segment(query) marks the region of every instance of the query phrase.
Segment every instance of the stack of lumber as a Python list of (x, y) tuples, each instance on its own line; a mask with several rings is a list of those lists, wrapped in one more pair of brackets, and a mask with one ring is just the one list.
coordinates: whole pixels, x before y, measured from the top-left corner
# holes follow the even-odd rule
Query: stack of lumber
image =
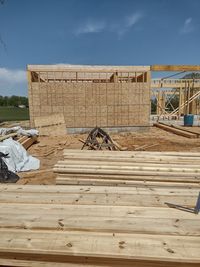
[(194, 214), (167, 207), (163, 202), (168, 201), (191, 207), (195, 205), (199, 189), (178, 188), (152, 187), (128, 187), (58, 186), (18, 185), (0, 185), (0, 266), (72, 266), (78, 267), (82, 266), (95, 267), (127, 266), (132, 267), (191, 267), (200, 265), (200, 232), (199, 215)]
[(74, 184), (97, 185), (143, 185), (156, 185), (158, 186), (164, 182), (166, 186), (171, 184), (185, 187), (186, 182), (188, 187), (200, 185), (200, 153), (180, 152), (150, 152), (128, 151), (101, 151), (68, 149), (64, 151), (64, 160), (58, 162), (54, 167), (54, 171), (57, 175), (56, 182), (58, 184)]
[(34, 136), (29, 136), (31, 137), (27, 136), (24, 136), (20, 137), (17, 141), (26, 149), (27, 149), (33, 144), (37, 142), (37, 137), (36, 135)]

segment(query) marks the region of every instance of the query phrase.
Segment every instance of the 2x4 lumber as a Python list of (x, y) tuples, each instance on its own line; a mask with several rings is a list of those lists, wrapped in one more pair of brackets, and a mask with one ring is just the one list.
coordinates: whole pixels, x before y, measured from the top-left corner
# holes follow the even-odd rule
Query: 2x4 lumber
[(49, 194), (58, 195), (62, 193), (66, 195), (74, 193), (79, 194), (87, 194), (96, 193), (103, 194), (101, 193), (114, 194), (126, 194), (124, 193), (133, 194), (150, 194), (171, 195), (171, 196), (175, 195), (194, 196), (196, 193), (198, 196), (199, 189), (188, 189), (187, 184), (185, 190), (184, 188), (180, 189), (179, 187), (173, 186), (173, 190), (164, 186), (157, 188), (157, 186), (151, 186), (150, 188), (146, 187), (141, 187), (139, 186), (134, 188), (126, 187), (121, 188), (121, 187), (115, 188), (117, 187), (111, 187), (81, 186), (72, 186), (66, 187), (55, 185), (30, 185), (4, 184), (0, 184), (0, 191), (3, 195), (3, 193), (13, 193), (14, 196), (16, 192), (22, 194), (28, 193), (34, 195), (38, 195), (38, 199), (45, 194)]
[(145, 260), (166, 261), (190, 263), (200, 263), (200, 246), (199, 237), (195, 236), (178, 236), (158, 235), (123, 233), (111, 233), (75, 231), (48, 231), (26, 230), (0, 229), (0, 253), (18, 253), (25, 254), (31, 258), (34, 254), (45, 255), (47, 260), (49, 254), (60, 256), (60, 259), (65, 258), (68, 256), (78, 256), (108, 258), (114, 258), (120, 260), (123, 267), (123, 259), (138, 260)]
[(200, 71), (200, 65), (151, 65), (150, 69), (152, 70), (150, 71), (178, 71), (176, 72), (183, 71)]
[(190, 133), (183, 130), (178, 129), (170, 126), (159, 123), (156, 123), (153, 125), (159, 128), (175, 134), (185, 137), (190, 138), (197, 138), (197, 135), (194, 133)]
[(32, 185), (18, 186), (16, 185), (0, 186), (0, 203), (3, 204), (7, 203), (42, 204), (47, 204), (52, 205), (56, 204), (75, 205), (109, 205), (116, 206), (114, 205), (123, 206), (166, 206), (163, 202), (174, 202), (181, 203), (188, 206), (194, 206), (200, 189), (200, 187), (189, 187), (185, 185), (181, 188), (176, 186), (172, 186), (171, 182), (168, 186), (162, 186), (158, 187), (154, 182), (149, 188), (147, 184), (144, 188), (139, 184), (135, 187), (112, 187), (103, 186), (99, 187), (95, 186), (69, 186), (65, 187), (57, 185), (45, 186)]
[(137, 194), (135, 195), (144, 194), (153, 194), (175, 196), (188, 196), (192, 197), (193, 196), (198, 195), (199, 189), (192, 188), (190, 190), (186, 183), (184, 188), (180, 189), (180, 188), (173, 185), (173, 190), (170, 188), (166, 188), (164, 184), (160, 187), (155, 186), (147, 187), (149, 186), (141, 187), (140, 186), (131, 188), (129, 187), (122, 187), (124, 188), (118, 187), (119, 188), (114, 187), (110, 187), (82, 186), (72, 186), (66, 187), (55, 185), (19, 185), (13, 184), (5, 185), (1, 184), (0, 187), (0, 191), (2, 194), (13, 193), (14, 196), (17, 193), (24, 194), (37, 195), (39, 198), (45, 194), (51, 194), (56, 196), (60, 194), (68, 195), (69, 194), (78, 194), (82, 195), (94, 193), (101, 194), (123, 194)]
[(186, 129), (180, 126), (175, 125), (177, 126), (173, 125), (170, 125), (173, 127), (177, 129), (183, 130), (190, 133), (195, 134), (199, 137), (200, 136), (200, 132), (197, 132)]
[[(181, 159), (176, 157), (170, 158), (161, 158), (141, 157), (135, 158), (137, 157), (114, 157), (107, 155), (104, 156), (100, 155), (92, 155), (92, 160), (100, 161), (115, 162), (140, 163), (138, 164), (145, 163), (149, 163), (158, 164), (156, 163), (165, 164), (170, 164), (172, 163), (177, 165), (182, 164), (186, 165), (190, 165), (194, 164), (195, 165), (199, 165), (200, 163), (200, 158), (191, 158), (193, 159), (187, 158)], [(89, 160), (89, 156), (78, 154), (77, 155), (73, 154), (70, 155), (64, 155), (64, 160), (80, 160), (85, 161)]]
[(151, 207), (143, 207), (101, 206), (77, 205), (75, 209), (73, 205), (68, 205), (63, 207), (63, 205), (49, 205), (41, 204), (38, 210), (38, 205), (32, 204), (15, 204), (11, 203), (6, 205), (1, 204), (0, 207), (1, 213), (0, 228), (7, 229), (47, 230), (68, 230), (100, 232), (123, 233), (137, 233), (150, 234), (175, 235), (200, 236), (199, 227), (199, 217), (191, 213), (182, 213), (178, 210), (169, 208)]
[(157, 175), (151, 176), (146, 175), (146, 176), (142, 175), (134, 176), (135, 175), (129, 176), (122, 176), (122, 177), (114, 175), (107, 175), (109, 174), (104, 175), (100, 174), (101, 175), (94, 175), (94, 173), (91, 174), (93, 175), (86, 175), (78, 176), (78, 177), (74, 174), (68, 175), (64, 175), (66, 174), (62, 173), (57, 175), (56, 183), (58, 180), (62, 181), (66, 180), (70, 181), (71, 184), (75, 183), (76, 184), (80, 182), (80, 185), (85, 182), (86, 182), (86, 184), (91, 181), (91, 186), (93, 181), (95, 181), (93, 182), (99, 181), (103, 186), (105, 182), (105, 186), (106, 185), (114, 183), (120, 185), (120, 184), (129, 185), (133, 184), (134, 186), (136, 183), (149, 182), (162, 182), (167, 183), (165, 182), (178, 183), (184, 183), (189, 186), (189, 184), (194, 183), (198, 186), (200, 183), (199, 178), (198, 180), (193, 177), (180, 177), (179, 175), (171, 177), (168, 177), (168, 175), (162, 176)]
[(165, 161), (169, 160), (182, 161), (200, 161), (200, 155), (191, 155), (186, 156), (180, 155), (158, 155), (155, 153), (149, 154), (145, 154), (147, 152), (144, 152), (144, 154), (135, 154), (124, 153), (124, 155), (122, 151), (118, 152), (120, 153), (115, 152), (115, 154), (107, 153), (109, 154), (99, 153), (98, 151), (94, 151), (91, 153), (92, 152), (88, 153), (65, 153), (64, 151), (64, 158), (67, 157), (75, 158), (80, 156), (81, 157), (88, 157), (90, 160), (92, 156), (93, 157), (97, 157), (117, 159), (131, 159), (135, 160), (140, 159), (144, 159), (144, 161), (149, 160), (156, 160)]
[(85, 154), (97, 154), (106, 155), (104, 154), (111, 155), (125, 155), (130, 156), (139, 155), (143, 156), (144, 155), (152, 155), (171, 156), (179, 156), (186, 157), (190, 156), (195, 157), (200, 157), (200, 153), (198, 152), (186, 152), (188, 151), (183, 152), (167, 151), (163, 152), (155, 151), (104, 151), (95, 151), (89, 150), (71, 149), (65, 149), (64, 152), (64, 154), (74, 153)]
[[(172, 162), (169, 164), (162, 162), (151, 163), (143, 161), (144, 162), (132, 162), (122, 161), (121, 163), (120, 161), (120, 166), (129, 166), (141, 168), (145, 166), (146, 167), (152, 167), (161, 168), (169, 166), (169, 168), (173, 169), (174, 168), (184, 170), (185, 168), (190, 169), (196, 169), (200, 171), (200, 165), (198, 164), (182, 164), (184, 163), (177, 165)], [(109, 161), (107, 160), (102, 160), (104, 159), (100, 160), (102, 161), (96, 160), (92, 157), (92, 160), (86, 159), (84, 161), (81, 159), (75, 159), (75, 160), (72, 158), (62, 160), (57, 162), (56, 166), (60, 166), (64, 165), (69, 166), (81, 164), (86, 164), (100, 166), (104, 165), (105, 166), (119, 166), (119, 162), (115, 162), (115, 161), (111, 159)]]
[(5, 206), (5, 203), (9, 203), (16, 204), (21, 203), (30, 204), (34, 203), (38, 205), (45, 204), (49, 204), (50, 206), (55, 204), (76, 205), (92, 205), (99, 206), (97, 205), (128, 206), (139, 206), (166, 207), (165, 202), (169, 202), (180, 203), (183, 205), (189, 206), (191, 207), (195, 205), (198, 194), (199, 193), (195, 191), (193, 195), (182, 194), (184, 195), (166, 194), (168, 193), (159, 194), (155, 192), (151, 194), (143, 193), (141, 192), (137, 194), (135, 193), (92, 193), (88, 194), (80, 193), (64, 193), (56, 194), (58, 193), (45, 193), (43, 196), (42, 194), (18, 193), (13, 194), (8, 192), (6, 193), (2, 192), (0, 196), (0, 203)]
[(91, 179), (92, 180), (97, 180), (104, 182), (114, 181), (117, 183), (122, 183), (129, 182), (134, 184), (138, 182), (169, 182), (184, 183), (186, 185), (190, 183), (196, 183), (196, 186), (200, 184), (199, 178), (193, 175), (187, 176), (181, 176), (180, 174), (174, 175), (170, 175), (166, 173), (158, 174), (139, 173), (130, 175), (126, 175), (103, 173), (90, 173), (84, 172), (86, 173), (76, 172), (73, 173), (60, 171), (58, 172), (57, 173), (57, 178), (64, 179), (68, 179), (72, 181), (73, 181), (81, 179), (82, 181), (85, 180)]
[(133, 187), (138, 186), (142, 186), (146, 187), (146, 186), (150, 187), (152, 186), (163, 187), (163, 185), (167, 187), (173, 188), (173, 186), (175, 186), (181, 188), (199, 188), (200, 184), (200, 183), (194, 183), (190, 182), (184, 183), (183, 181), (181, 182), (171, 182), (155, 181), (137, 180), (133, 181), (127, 180), (123, 180), (105, 179), (107, 180), (102, 179), (88, 178), (89, 179), (83, 178), (85, 179), (77, 178), (72, 178), (66, 177), (66, 178), (58, 176), (56, 179), (56, 184), (59, 185), (73, 185), (102, 186), (115, 186), (126, 187), (128, 186)]
[(112, 175), (119, 179), (136, 179), (143, 176), (146, 177), (156, 176), (159, 179), (160, 174), (162, 177), (166, 176), (166, 180), (169, 179), (169, 181), (171, 176), (174, 179), (180, 180), (180, 178), (187, 177), (192, 180), (199, 182), (200, 180), (199, 170), (194, 169), (196, 170), (185, 169), (181, 171), (178, 169), (163, 168), (159, 168), (155, 169), (146, 167), (141, 168), (133, 167), (128, 167), (118, 168), (114, 166), (107, 166), (79, 165), (68, 166), (64, 165), (63, 166), (57, 165), (54, 168), (54, 172), (57, 173), (66, 173), (73, 174), (77, 173), (82, 174), (91, 174), (98, 175), (100, 178), (100, 175), (106, 175), (108, 176)]

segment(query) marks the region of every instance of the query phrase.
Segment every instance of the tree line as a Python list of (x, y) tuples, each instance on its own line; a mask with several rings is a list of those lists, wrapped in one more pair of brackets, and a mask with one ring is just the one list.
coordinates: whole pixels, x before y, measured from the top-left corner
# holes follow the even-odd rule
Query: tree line
[(28, 98), (23, 96), (15, 96), (15, 95), (8, 97), (10, 96), (1, 96), (0, 94), (0, 106), (9, 106), (16, 107), (20, 105), (26, 105), (24, 106), (28, 107)]

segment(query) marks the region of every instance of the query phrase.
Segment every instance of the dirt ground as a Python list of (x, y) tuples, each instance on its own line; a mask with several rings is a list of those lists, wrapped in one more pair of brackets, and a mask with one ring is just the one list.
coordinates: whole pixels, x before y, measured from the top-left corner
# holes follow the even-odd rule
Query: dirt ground
[[(60, 161), (63, 157), (63, 149), (81, 149), (82, 145), (78, 138), (85, 140), (88, 134), (77, 134), (75, 135), (68, 135), (61, 137), (38, 137), (38, 143), (31, 146), (28, 151), (31, 155), (36, 157), (41, 160), (41, 165), (40, 170), (33, 172), (21, 173), (18, 175), (22, 178), (17, 182), (20, 184), (55, 184), (55, 175), (52, 169), (59, 159)], [(183, 151), (200, 152), (200, 138), (196, 139), (191, 139), (184, 137), (179, 136), (151, 126), (149, 132), (127, 133), (110, 134), (111, 137), (126, 150), (132, 151), (137, 150), (142, 150), (141, 146), (146, 145), (150, 146), (143, 150), (148, 151)], [(200, 133), (200, 127), (193, 127), (189, 130), (195, 131)]]

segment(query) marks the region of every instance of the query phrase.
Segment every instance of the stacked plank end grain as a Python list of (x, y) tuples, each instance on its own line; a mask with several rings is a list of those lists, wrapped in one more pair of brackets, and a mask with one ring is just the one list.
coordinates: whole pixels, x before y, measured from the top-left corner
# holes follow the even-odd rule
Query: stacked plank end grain
[(0, 185), (0, 266), (39, 266), (95, 267), (170, 267), (197, 267), (200, 263), (200, 236), (199, 215), (168, 208), (163, 201), (170, 201), (180, 203), (190, 207), (194, 205), (198, 189), (179, 188), (145, 187), (140, 188), (128, 187), (81, 186), (37, 185), (14, 185)]
[(105, 151), (79, 150), (68, 149), (64, 151), (64, 160), (60, 161), (55, 165), (54, 170), (57, 173), (56, 184), (71, 184), (94, 185), (116, 185), (120, 186), (127, 185), (131, 186), (142, 185), (163, 185), (164, 182), (166, 186), (181, 186), (185, 187), (200, 186), (200, 153), (180, 152), (150, 152), (128, 151)]

